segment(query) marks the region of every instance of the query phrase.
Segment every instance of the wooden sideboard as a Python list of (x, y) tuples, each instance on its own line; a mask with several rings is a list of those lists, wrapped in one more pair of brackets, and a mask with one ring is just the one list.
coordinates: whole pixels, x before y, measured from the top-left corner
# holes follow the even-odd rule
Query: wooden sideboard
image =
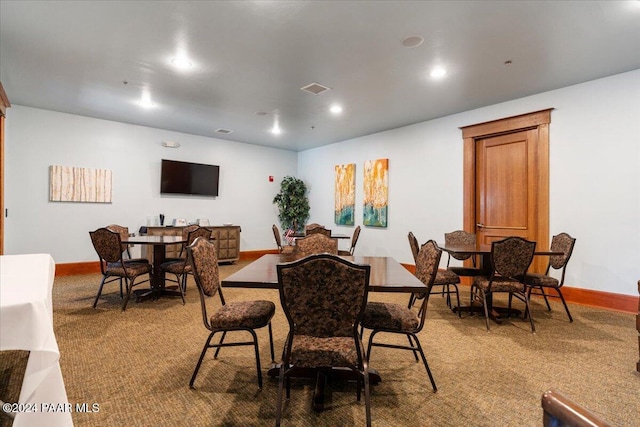
[[(241, 227), (237, 225), (229, 226), (207, 226), (206, 228), (212, 231), (211, 236), (216, 247), (216, 251), (219, 262), (233, 262), (239, 260), (240, 248), (240, 237)], [(181, 236), (183, 227), (179, 226), (171, 227), (158, 227), (152, 226), (147, 228), (147, 235), (162, 235)], [(166, 257), (178, 257), (180, 253), (180, 245), (169, 245), (166, 249)], [(146, 245), (142, 247), (142, 256), (147, 258), (152, 262), (152, 251)]]

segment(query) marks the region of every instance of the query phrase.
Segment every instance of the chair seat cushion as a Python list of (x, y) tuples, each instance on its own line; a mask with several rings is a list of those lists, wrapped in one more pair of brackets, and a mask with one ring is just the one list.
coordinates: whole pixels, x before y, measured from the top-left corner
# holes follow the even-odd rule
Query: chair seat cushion
[(555, 287), (559, 287), (559, 281), (553, 277), (540, 274), (526, 274), (523, 279), (523, 281), (526, 285), (533, 286)]
[[(493, 281), (491, 288), (491, 292), (523, 292), (525, 287), (523, 283), (506, 278), (500, 277), (496, 277)], [(480, 276), (475, 276), (473, 284), (484, 291), (488, 290), (490, 281), (489, 278)]]
[(275, 305), (272, 301), (259, 300), (251, 301), (233, 302), (223, 305), (216, 313), (211, 316), (210, 320), (212, 328), (222, 328), (226, 329), (239, 328), (260, 328), (265, 326), (269, 323), (275, 312)]
[[(316, 337), (304, 335), (296, 335), (293, 340), (291, 358), (291, 363), (297, 367), (349, 367), (358, 366), (358, 357), (356, 348), (353, 337)], [(359, 347), (362, 348), (361, 342)]]
[(438, 270), (433, 284), (436, 285), (457, 284), (460, 283), (460, 279), (458, 275), (457, 275), (451, 271), (447, 270)]
[(165, 262), (160, 265), (160, 269), (163, 271), (175, 274), (179, 274), (188, 273), (192, 271), (192, 267), (190, 263), (186, 263), (184, 259), (178, 259), (174, 260)]
[(396, 331), (412, 331), (418, 327), (419, 321), (415, 313), (406, 307), (398, 304), (378, 302), (368, 302), (361, 323), (362, 326), (369, 329), (384, 329)]
[[(148, 263), (125, 263), (127, 273), (129, 277), (134, 277), (151, 272), (152, 266)], [(114, 263), (108, 263), (106, 271), (107, 275), (125, 277), (125, 272), (123, 268), (122, 263), (118, 262)]]

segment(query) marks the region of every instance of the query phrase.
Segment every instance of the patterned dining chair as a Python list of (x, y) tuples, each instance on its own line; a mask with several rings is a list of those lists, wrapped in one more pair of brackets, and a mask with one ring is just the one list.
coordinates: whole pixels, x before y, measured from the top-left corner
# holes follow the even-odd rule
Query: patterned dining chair
[(316, 223), (308, 224), (305, 228), (305, 235), (309, 235), (316, 234), (316, 233), (323, 234), (329, 237), (331, 236), (331, 231), (330, 229), (326, 229), (325, 227), (321, 225)]
[[(562, 302), (570, 322), (574, 321), (561, 291), (565, 278), (566, 267), (572, 254), (576, 239), (565, 233), (560, 233), (552, 238), (550, 250), (554, 252), (562, 252), (562, 255), (553, 255), (549, 257), (549, 261), (544, 274), (526, 274), (523, 280), (524, 284), (528, 287), (527, 291), (529, 298), (533, 290), (538, 292), (533, 292), (534, 295), (542, 295), (549, 311), (552, 311), (547, 296), (556, 297), (556, 295), (550, 295), (546, 294), (544, 289), (551, 289), (555, 290)], [(559, 270), (561, 275), (560, 280), (550, 275), (550, 269)]]
[(478, 276), (474, 277), (471, 293), (471, 301), (478, 301), (483, 304), (487, 331), (489, 331), (489, 311), (492, 307), (493, 293), (509, 293), (509, 298), (507, 318), (510, 314), (512, 297), (515, 297), (526, 304), (525, 317), (529, 317), (532, 333), (535, 333), (535, 326), (529, 308), (529, 299), (523, 279), (532, 261), (535, 250), (536, 243), (519, 237), (509, 237), (502, 240), (492, 242), (491, 254), (492, 272), (490, 277)]
[(331, 238), (323, 234), (315, 233), (296, 240), (294, 255), (297, 258), (302, 258), (313, 254), (326, 253), (337, 255), (338, 253), (338, 248), (337, 239)]
[[(429, 298), (441, 258), (442, 251), (433, 240), (429, 240), (419, 249), (416, 266), (416, 277), (426, 285), (426, 289), (418, 316), (411, 309), (395, 303), (377, 302), (368, 302), (361, 323), (362, 328), (371, 329), (366, 355), (371, 358), (372, 347), (382, 347), (406, 350), (412, 351), (417, 362), (419, 353), (426, 370), (434, 392), (438, 391), (437, 387), (418, 337), (418, 333), (423, 329)], [(379, 342), (374, 342), (374, 338), (380, 333), (398, 334), (408, 336), (409, 346)]]
[(354, 232), (351, 240), (350, 249), (347, 251), (340, 250), (338, 251), (338, 255), (347, 256), (352, 256), (354, 253), (355, 247), (358, 240), (360, 234), (361, 228), (362, 227), (358, 226), (354, 229)]
[[(211, 348), (217, 348), (213, 358), (217, 358), (222, 347), (241, 346), (253, 346), (255, 351), (256, 364), (259, 388), (263, 385), (258, 343), (258, 339), (255, 330), (268, 326), (272, 362), (275, 358), (271, 320), (275, 312), (275, 305), (272, 301), (259, 300), (232, 302), (227, 303), (224, 298), (220, 284), (218, 261), (214, 244), (204, 237), (198, 237), (191, 245), (186, 248), (187, 254), (199, 292), (204, 326), (210, 332), (203, 348), (189, 384), (189, 388), (194, 388), (194, 383), (207, 350)], [(251, 341), (224, 343), (227, 332), (237, 332), (246, 330), (252, 337)], [(210, 315), (208, 311), (207, 304), (216, 293), (220, 296), (221, 307), (214, 313)], [(216, 344), (211, 341), (216, 333), (221, 333), (220, 341)]]
[(283, 388), (286, 381), (286, 397), (290, 398), (290, 385), (289, 376), (296, 368), (309, 368), (318, 370), (318, 376), (325, 375), (333, 368), (349, 368), (355, 375), (357, 386), (357, 401), (361, 399), (361, 383), (364, 381), (366, 425), (371, 426), (369, 380), (368, 363), (357, 328), (367, 302), (370, 273), (370, 265), (357, 265), (335, 255), (325, 254), (318, 254), (290, 263), (277, 265), (277, 270), (281, 305), (289, 324), (289, 332), (285, 342), (279, 376), (276, 416), (276, 425), (280, 426), (282, 415)]
[[(126, 241), (129, 237), (129, 231), (128, 227), (123, 226), (116, 224), (109, 224), (106, 228), (119, 234), (122, 241)], [(146, 258), (132, 258), (130, 251), (130, 245), (126, 244), (122, 244), (123, 248), (123, 252), (125, 252), (127, 257), (124, 262), (143, 263), (147, 263), (150, 261)]]
[[(181, 294), (183, 305), (185, 304), (185, 298), (187, 283), (187, 276), (192, 273), (192, 268), (187, 259), (187, 254), (185, 253), (185, 258), (175, 258), (165, 262), (160, 265), (160, 270), (165, 273), (169, 273), (175, 276), (175, 279), (168, 278), (164, 280), (176, 283)], [(186, 236), (186, 242), (182, 247), (186, 247), (194, 242), (199, 237), (209, 240), (213, 231), (204, 227), (195, 226), (190, 226)]]
[[(448, 253), (447, 265), (447, 269), (459, 276), (476, 276), (481, 275), (482, 271), (476, 267), (476, 260), (474, 255), (470, 254), (455, 254)], [(455, 231), (444, 234), (445, 245), (453, 245), (476, 246), (476, 234), (461, 230), (457, 230)], [(472, 267), (462, 266), (451, 266), (450, 264), (451, 258), (462, 261), (471, 259), (472, 263)]]
[(279, 254), (283, 252), (282, 239), (280, 234), (280, 230), (278, 228), (275, 224), (272, 224), (272, 229), (278, 250)]
[[(137, 285), (150, 281), (152, 267), (148, 262), (142, 263), (124, 262), (122, 244), (119, 234), (106, 228), (100, 228), (89, 233), (94, 247), (99, 257), (101, 272), (103, 277), (97, 294), (92, 307), (95, 308), (100, 297), (105, 283), (109, 283), (117, 280), (120, 281), (121, 291), (122, 298), (122, 279), (126, 286), (126, 293), (123, 300), (122, 307), (122, 311), (126, 310), (127, 304), (130, 298), (132, 288)], [(145, 274), (149, 275), (147, 279), (136, 283), (137, 278)]]
[[(450, 270), (442, 270), (438, 269), (433, 285), (440, 288), (440, 292), (443, 296), (446, 295), (446, 302), (448, 307), (452, 309), (454, 308), (451, 301), (451, 294), (455, 292), (458, 310), (458, 316), (461, 317), (460, 304), (458, 285), (460, 282), (459, 276)], [(408, 238), (415, 264), (417, 267), (417, 258), (419, 250), (419, 243), (413, 232), (408, 232)], [(423, 294), (412, 294), (408, 306), (410, 309), (414, 305), (416, 301), (424, 296)]]

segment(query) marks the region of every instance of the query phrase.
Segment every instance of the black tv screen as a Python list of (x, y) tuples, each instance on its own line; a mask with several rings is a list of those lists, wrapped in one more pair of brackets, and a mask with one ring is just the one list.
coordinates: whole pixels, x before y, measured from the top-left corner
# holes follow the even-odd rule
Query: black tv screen
[(219, 166), (177, 161), (162, 159), (161, 172), (161, 188), (160, 192), (163, 194), (182, 194), (212, 196), (218, 196), (219, 182)]

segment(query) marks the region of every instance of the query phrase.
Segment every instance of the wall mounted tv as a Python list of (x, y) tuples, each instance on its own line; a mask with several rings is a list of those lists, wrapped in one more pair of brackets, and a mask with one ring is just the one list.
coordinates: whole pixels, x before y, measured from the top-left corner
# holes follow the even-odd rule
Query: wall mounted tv
[(211, 196), (218, 196), (219, 182), (219, 166), (177, 161), (162, 159), (161, 172), (161, 194), (181, 194)]

